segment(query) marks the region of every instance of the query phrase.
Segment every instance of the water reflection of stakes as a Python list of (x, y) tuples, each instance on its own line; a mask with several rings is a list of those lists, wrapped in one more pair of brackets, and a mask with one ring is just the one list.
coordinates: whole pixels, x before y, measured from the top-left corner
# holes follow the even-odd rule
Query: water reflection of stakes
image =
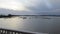
[(31, 19), (31, 17), (28, 18)]
[(27, 19), (27, 17), (23, 17), (23, 19)]

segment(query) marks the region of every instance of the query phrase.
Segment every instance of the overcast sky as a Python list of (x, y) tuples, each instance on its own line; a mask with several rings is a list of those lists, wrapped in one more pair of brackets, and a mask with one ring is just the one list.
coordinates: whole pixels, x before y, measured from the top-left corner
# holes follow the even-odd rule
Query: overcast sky
[(60, 0), (0, 0), (0, 8), (10, 9), (11, 10), (17, 10), (18, 11), (19, 9), (20, 13), (22, 11), (26, 11), (35, 13), (44, 12), (56, 12), (60, 11)]

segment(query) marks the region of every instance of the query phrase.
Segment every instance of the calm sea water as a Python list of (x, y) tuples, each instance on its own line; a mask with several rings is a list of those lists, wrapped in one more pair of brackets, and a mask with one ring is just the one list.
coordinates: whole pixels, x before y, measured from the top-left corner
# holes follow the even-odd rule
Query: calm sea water
[(60, 31), (60, 17), (47, 16), (18, 16), (20, 17), (16, 16), (18, 17), (6, 18), (0, 18), (0, 28), (12, 29), (17, 30), (23, 30), (35, 32), (47, 33), (51, 32), (52, 33), (59, 33)]

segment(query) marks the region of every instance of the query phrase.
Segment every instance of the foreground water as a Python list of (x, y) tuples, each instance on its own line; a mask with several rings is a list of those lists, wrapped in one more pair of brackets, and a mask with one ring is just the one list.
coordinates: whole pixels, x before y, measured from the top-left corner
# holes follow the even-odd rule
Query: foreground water
[(49, 33), (59, 33), (60, 31), (60, 17), (47, 16), (16, 16), (18, 17), (6, 18), (0, 18), (0, 28), (12, 29), (17, 30), (22, 30), (35, 32), (47, 33), (51, 32)]

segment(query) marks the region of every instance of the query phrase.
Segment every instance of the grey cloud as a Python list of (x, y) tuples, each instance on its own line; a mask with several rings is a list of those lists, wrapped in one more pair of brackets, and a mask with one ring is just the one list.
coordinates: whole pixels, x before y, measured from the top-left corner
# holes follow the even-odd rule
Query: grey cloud
[[(52, 5), (52, 8), (48, 8), (48, 7), (42, 0), (42, 3), (39, 3), (39, 1), (36, 5), (35, 3), (36, 6), (32, 6), (26, 7), (33, 11), (37, 11), (35, 12), (40, 11), (50, 11), (58, 9), (60, 9), (60, 1), (59, 0), (53, 1), (55, 0), (49, 0), (51, 5)], [(37, 0), (37, 1), (38, 1), (39, 0)], [(58, 3), (57, 4), (57, 2), (58, 2)]]
[[(54, 14), (59, 14), (60, 12), (59, 11), (60, 11), (60, 0), (47, 0), (44, 2), (44, 0), (26, 0), (27, 1), (21, 2), (24, 3), (25, 7), (28, 8), (30, 10), (30, 12), (27, 12), (25, 11), (25, 12), (17, 12), (15, 11), (16, 14), (19, 14), (19, 13), (30, 13), (31, 14), (31, 13), (40, 14), (41, 13), (41, 14), (53, 14), (54, 13)], [(17, 2), (20, 2), (21, 0), (17, 0)], [(47, 4), (47, 3), (45, 3), (45, 2), (48, 1), (49, 3)], [(49, 4), (52, 6), (49, 6)], [(52, 8), (49, 8), (49, 7), (52, 7)], [(56, 10), (56, 9), (59, 9), (59, 10)], [(30, 1), (30, 2), (27, 2)], [(23, 1), (23, 0), (22, 0)], [(11, 11), (10, 12), (11, 12)], [(13, 11), (12, 12), (13, 12)]]

